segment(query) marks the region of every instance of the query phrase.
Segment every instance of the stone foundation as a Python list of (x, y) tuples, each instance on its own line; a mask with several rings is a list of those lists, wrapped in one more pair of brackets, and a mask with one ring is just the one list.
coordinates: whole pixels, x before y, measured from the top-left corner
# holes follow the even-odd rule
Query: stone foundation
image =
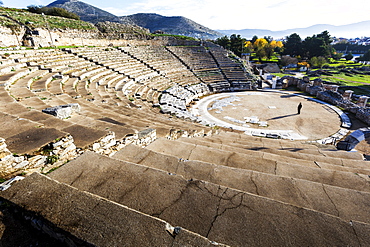
[(72, 136), (68, 135), (58, 140), (43, 147), (38, 151), (38, 155), (31, 156), (25, 155), (20, 156), (12, 153), (7, 149), (6, 139), (0, 138), (0, 177), (5, 177), (17, 173), (28, 172), (33, 171), (46, 172), (54, 167), (62, 165), (64, 163), (77, 157), (79, 153), (76, 147)]

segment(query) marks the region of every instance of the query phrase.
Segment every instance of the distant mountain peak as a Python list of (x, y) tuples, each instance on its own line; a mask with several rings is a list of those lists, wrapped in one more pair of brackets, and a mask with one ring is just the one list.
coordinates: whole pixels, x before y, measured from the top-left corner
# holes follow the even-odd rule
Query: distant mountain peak
[(185, 17), (179, 16), (163, 16), (158, 14), (152, 13), (139, 13), (131, 15), (119, 17), (122, 22), (134, 23), (139, 26), (141, 26), (148, 29), (152, 32), (158, 31), (162, 31), (165, 33), (181, 35), (205, 39), (213, 39), (222, 36), (222, 34), (199, 24)]
[(79, 2), (79, 0), (57, 0), (52, 3), (50, 4), (64, 4), (68, 2)]
[(67, 10), (80, 16), (81, 20), (93, 23), (108, 21), (115, 22), (120, 22), (119, 18), (116, 16), (110, 13), (99, 8), (83, 2), (82, 1), (74, 0), (57, 0), (46, 6), (49, 7), (58, 7), (63, 8)]
[(278, 31), (274, 31), (262, 29), (253, 29), (231, 30), (216, 30), (222, 33), (228, 35), (235, 34), (239, 34), (246, 38), (251, 38), (255, 35), (260, 37), (267, 36), (271, 36), (275, 38), (282, 38), (288, 36), (293, 33), (297, 33), (303, 38), (314, 35), (314, 34), (318, 34), (326, 30), (329, 32), (332, 37), (338, 37), (353, 38), (366, 36), (370, 36), (370, 20), (351, 24), (341, 25), (337, 26), (328, 24), (318, 24), (305, 28), (296, 28)]
[(213, 39), (222, 36), (222, 34), (201, 25), (187, 18), (180, 16), (173, 16), (169, 17), (160, 15), (155, 13), (140, 13), (132, 15), (119, 17), (99, 8), (78, 0), (56, 0), (48, 5), (48, 7), (60, 7), (78, 15), (81, 20), (93, 23), (103, 22), (107, 21), (112, 22), (116, 22), (128, 25), (136, 25), (148, 29), (152, 32), (159, 30), (169, 34), (183, 35), (197, 38), (208, 39)]

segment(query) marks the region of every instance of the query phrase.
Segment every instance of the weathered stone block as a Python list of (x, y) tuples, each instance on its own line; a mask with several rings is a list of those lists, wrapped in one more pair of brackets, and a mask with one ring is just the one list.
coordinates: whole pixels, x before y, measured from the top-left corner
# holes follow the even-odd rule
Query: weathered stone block
[(78, 113), (80, 110), (80, 106), (78, 103), (74, 103), (72, 104), (63, 105), (52, 107), (47, 108), (43, 110), (42, 111), (42, 112), (55, 116), (61, 119), (65, 119), (71, 117), (72, 114), (74, 113)]

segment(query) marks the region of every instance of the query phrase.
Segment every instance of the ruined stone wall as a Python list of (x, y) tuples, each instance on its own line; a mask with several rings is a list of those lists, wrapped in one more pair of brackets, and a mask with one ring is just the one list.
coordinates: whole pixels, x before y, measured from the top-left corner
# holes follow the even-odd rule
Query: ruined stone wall
[(365, 107), (358, 106), (349, 100), (343, 97), (343, 95), (335, 91), (337, 87), (324, 85), (319, 81), (312, 81), (314, 82), (309, 81), (308, 76), (303, 79), (298, 79), (294, 77), (289, 76), (285, 76), (279, 80), (281, 80), (284, 87), (293, 86), (297, 86), (301, 90), (310, 94), (311, 95), (316, 97), (321, 100), (342, 108), (350, 112), (355, 114), (358, 119), (364, 122), (370, 126), (370, 109)]
[(26, 30), (22, 28), (18, 31), (16, 31), (17, 35), (14, 34), (11, 29), (4, 27), (0, 27), (0, 46), (6, 47), (24, 45), (32, 46), (32, 44), (36, 47), (63, 46), (70, 46), (74, 45), (79, 46), (125, 46), (129, 45), (133, 46), (148, 45), (156, 46), (169, 45), (199, 45), (200, 41), (184, 40), (180, 40), (173, 37), (160, 36), (156, 37), (134, 37), (128, 34), (123, 34), (118, 37), (115, 35), (103, 34), (97, 30), (75, 30), (71, 29), (67, 30), (60, 30), (34, 29), (32, 35), (25, 35)]
[(12, 31), (11, 29), (6, 27), (0, 26), (0, 47), (19, 46), (21, 45), (21, 42), (26, 30), (24, 28), (20, 28), (20, 29), (16, 31)]

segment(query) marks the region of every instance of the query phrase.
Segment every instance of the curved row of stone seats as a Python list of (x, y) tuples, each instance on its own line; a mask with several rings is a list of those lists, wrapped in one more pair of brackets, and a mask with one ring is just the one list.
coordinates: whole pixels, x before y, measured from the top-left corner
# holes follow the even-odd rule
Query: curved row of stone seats
[(167, 78), (173, 83), (180, 84), (178, 85), (196, 84), (200, 82), (198, 78), (196, 78), (192, 72), (172, 54), (168, 50), (167, 48), (158, 46), (141, 46), (139, 47), (123, 47), (119, 48), (124, 52), (132, 57), (134, 57), (154, 70), (158, 72), (159, 75), (163, 75)]
[(36, 78), (33, 81), (29, 86), (30, 90), (34, 92), (36, 91), (40, 92), (43, 91), (47, 91), (47, 87), (48, 88), (51, 81), (58, 79), (63, 79), (60, 75), (59, 73), (48, 73), (42, 76), (43, 77)]
[(15, 60), (9, 59), (2, 59), (0, 65), (0, 74), (9, 73), (13, 71), (17, 70), (23, 67), (27, 66), (27, 64), (25, 63), (20, 63), (13, 61)]
[[(62, 98), (52, 97), (56, 94), (46, 91), (40, 89), (44, 83), (42, 83), (32, 92), (32, 88), (36, 86), (35, 82), (44, 80), (49, 82), (50, 74), (46, 76), (47, 70), (41, 71), (37, 71), (38, 67), (34, 67), (32, 70), (28, 70), (27, 73), (35, 71), (45, 76), (45, 78), (37, 78), (40, 76), (29, 75), (29, 78), (23, 78), (12, 85), (8, 82), (10, 90), (14, 91), (22, 89), (23, 96), (18, 103), (16, 109), (20, 111), (22, 110), (36, 108), (39, 110), (52, 106), (64, 104), (68, 104), (76, 101), (72, 101), (73, 97)], [(116, 137), (123, 137), (128, 134), (126, 130), (129, 125), (125, 124), (127, 128), (121, 128), (120, 122), (115, 120), (107, 122), (103, 120), (99, 120), (103, 114), (96, 114), (96, 109), (86, 110), (89, 104), (90, 109), (91, 107), (90, 103), (83, 106), (83, 110), (80, 117), (73, 117), (68, 121), (73, 125), (88, 128), (92, 128), (92, 130), (103, 131), (107, 129), (116, 131)], [(87, 81), (79, 81), (78, 78), (68, 78), (68, 76), (63, 76), (64, 88), (68, 85), (68, 81), (73, 81), (70, 86), (71, 90), (76, 92), (87, 89), (89, 85)], [(161, 136), (166, 136), (171, 128), (178, 128), (186, 130), (190, 127), (185, 124), (179, 123), (168, 125), (164, 118), (159, 125)], [(46, 117), (43, 120), (41, 114), (36, 114), (31, 118), (35, 121), (39, 121), (42, 119), (46, 126), (50, 126), (54, 127), (59, 126), (68, 127), (68, 125), (59, 123), (59, 125), (57, 120)], [(136, 120), (143, 124), (138, 125), (133, 119), (131, 123), (135, 122), (134, 126), (147, 127), (152, 123), (149, 119), (144, 124), (140, 118), (146, 119), (147, 115), (145, 114), (141, 114)], [(80, 136), (76, 138), (76, 144), (81, 148), (87, 147), (80, 143), (87, 143)], [(12, 81), (16, 81), (17, 77), (15, 73), (10, 76)], [(157, 117), (151, 117), (155, 123), (157, 121)], [(91, 92), (85, 91), (85, 96)], [(132, 117), (126, 117), (126, 121)], [(79, 134), (74, 131), (73, 135)], [(76, 96), (82, 96), (77, 93)], [(82, 98), (86, 100), (87, 96)], [(82, 133), (87, 131), (78, 131)], [(46, 84), (44, 88), (48, 88)], [(135, 133), (131, 131), (131, 135)], [(57, 86), (60, 90), (60, 85)]]
[[(281, 139), (260, 138), (249, 136), (246, 138), (244, 134), (238, 133), (222, 132), (211, 138), (205, 137), (199, 141), (210, 142), (213, 144), (218, 144), (218, 147), (225, 145), (257, 151), (273, 153), (282, 155), (283, 152), (289, 152), (290, 156), (303, 159), (305, 155), (308, 155), (306, 159), (310, 160), (309, 155), (316, 155), (316, 157), (320, 157), (320, 156), (329, 158), (331, 162), (341, 166), (349, 166), (353, 162), (341, 161), (336, 161), (335, 158), (346, 159), (353, 161), (355, 160), (359, 161), (363, 161), (363, 156), (357, 152), (342, 152), (337, 150), (334, 146), (326, 145), (321, 145), (317, 146), (310, 143), (292, 142), (287, 140)], [(358, 163), (354, 166), (358, 167)]]
[(193, 85), (184, 87), (176, 85), (162, 92), (161, 97), (159, 103), (161, 106), (161, 113), (173, 114), (180, 118), (188, 119), (192, 121), (199, 121), (199, 119), (191, 114), (187, 109), (187, 107), (193, 100), (210, 93), (208, 87), (204, 84)]
[[(143, 80), (151, 77), (157, 73), (149, 68), (139, 61), (132, 58), (126, 54), (115, 49), (115, 50), (99, 48), (93, 48), (95, 49), (90, 49), (90, 53), (86, 54), (83, 53), (83, 49), (80, 56), (81, 56), (90, 61), (95, 63), (100, 64), (117, 72), (124, 74), (137, 81)], [(110, 62), (114, 61), (114, 65), (105, 65), (105, 60)], [(73, 52), (78, 55), (80, 54), (80, 50), (76, 49)], [(114, 56), (111, 56), (113, 52)]]
[[(40, 98), (38, 94), (39, 92), (32, 92), (28, 89), (27, 85), (29, 80), (33, 78), (34, 74), (30, 72), (30, 75), (17, 81), (8, 87), (11, 94), (14, 94), (14, 96), (18, 101), (17, 108), (24, 109), (26, 113), (28, 109), (36, 109), (40, 111), (48, 107), (53, 106), (45, 102), (52, 102), (57, 105), (63, 103), (71, 103), (71, 98), (66, 99), (68, 102), (59, 101), (55, 102), (55, 98)], [(96, 124), (92, 126), (95, 128), (104, 131), (108, 128), (110, 129), (114, 129), (118, 135), (122, 138), (123, 133), (131, 135), (136, 132), (128, 131), (123, 128), (118, 126), (118, 130), (116, 125), (107, 123), (103, 125), (98, 125)], [(78, 123), (85, 123), (79, 119), (71, 119), (71, 122)], [(90, 121), (85, 121), (89, 124), (85, 124), (85, 126), (90, 127), (93, 119), (90, 118)], [(66, 124), (60, 124), (59, 128), (65, 128)], [(119, 130), (124, 129), (123, 132)], [(87, 111), (87, 113), (92, 113)], [(47, 116), (44, 117), (47, 119)]]
[(85, 69), (89, 66), (91, 66), (91, 62), (85, 60), (81, 58), (76, 59), (73, 64), (69, 64), (63, 68), (59, 70), (59, 73), (63, 75), (67, 75), (72, 77), (73, 75), (73, 73), (78, 72), (82, 70), (87, 70)]
[[(142, 128), (146, 126), (152, 126), (156, 124), (161, 124), (162, 128), (168, 125), (167, 130), (172, 128), (178, 124), (171, 123), (171, 128), (168, 124), (166, 118), (162, 118), (159, 122), (158, 117), (153, 116), (149, 116), (146, 114), (141, 114), (136, 111), (138, 110), (132, 109), (129, 112), (127, 109), (121, 110), (116, 108), (116, 101), (113, 106), (109, 106), (104, 104), (102, 111), (102, 113), (96, 114), (92, 114), (100, 110), (91, 104), (85, 101), (84, 102), (84, 98), (79, 99), (75, 99), (67, 98), (64, 103), (77, 103), (81, 104), (82, 108), (86, 110), (86, 115), (98, 119), (103, 115), (109, 115), (108, 109), (113, 112), (110, 114), (112, 119), (118, 119), (112, 122), (122, 123), (126, 123), (123, 125), (129, 126), (128, 123), (130, 123), (137, 127)], [(181, 124), (182, 128), (184, 128), (184, 124)], [(54, 105), (58, 103), (54, 101)], [(95, 101), (92, 101), (93, 105), (94, 105)], [(127, 113), (128, 117), (124, 117)], [(131, 114), (135, 115), (134, 118)], [(74, 119), (73, 116), (71, 121)], [(92, 124), (93, 122), (89, 123)], [(78, 123), (80, 122), (75, 122)]]
[(210, 47), (209, 50), (212, 55), (217, 62), (220, 69), (230, 83), (234, 90), (239, 88), (246, 90), (250, 90), (252, 85), (251, 84), (253, 81), (253, 76), (251, 71), (247, 71), (241, 64), (234, 61), (229, 57), (227, 51), (219, 47)]
[(311, 209), (339, 217), (345, 220), (356, 220), (361, 222), (370, 223), (369, 209), (367, 203), (370, 193), (343, 188), (296, 178), (287, 179), (287, 177), (255, 171), (235, 168), (193, 160), (188, 160), (180, 159), (176, 156), (166, 155), (133, 145), (128, 145), (116, 153), (113, 158), (139, 164), (182, 176), (186, 179), (197, 179), (214, 183), (283, 202), (297, 206)]
[(334, 170), (350, 172), (363, 174), (367, 175), (370, 171), (368, 164), (368, 162), (364, 161), (362, 155), (358, 154), (349, 154), (336, 151), (319, 149), (315, 150), (311, 148), (309, 152), (303, 153), (297, 153), (291, 150), (281, 150), (274, 148), (261, 147), (256, 145), (251, 149), (246, 148), (239, 145), (210, 143), (208, 140), (191, 140), (182, 138), (180, 141), (191, 144), (228, 151), (242, 153), (248, 155), (258, 155), (266, 159), (275, 160), (279, 160), (293, 164), (303, 165), (318, 168), (330, 169)]
[[(12, 217), (20, 225), (27, 228), (34, 227), (55, 239), (54, 246), (60, 246), (174, 246), (201, 246), (207, 247), (224, 245), (216, 243), (183, 228), (172, 226), (164, 221), (99, 196), (88, 193), (52, 179), (38, 173), (34, 173), (21, 181), (14, 183), (9, 189), (1, 192), (2, 202), (9, 206), (3, 218)], [(36, 243), (44, 242), (33, 235), (27, 237), (34, 239)], [(1, 224), (4, 228), (7, 221), (2, 220)], [(9, 241), (13, 240), (15, 236), (10, 236)]]
[[(297, 187), (305, 188), (306, 193), (310, 193), (309, 186), (315, 186), (315, 192), (325, 196), (324, 207), (330, 207), (331, 214), (283, 202), (232, 188), (193, 178), (184, 177), (173, 173), (102, 156), (89, 152), (53, 172), (48, 176), (57, 181), (67, 184), (76, 188), (102, 197), (156, 218), (163, 220), (172, 225), (183, 227), (213, 241), (233, 246), (249, 245), (253, 246), (288, 245), (296, 246), (351, 245), (366, 244), (369, 240), (369, 234), (370, 228), (368, 223), (356, 220), (348, 205), (342, 201), (338, 203), (339, 211), (347, 214), (342, 218), (338, 217), (335, 208), (327, 198), (330, 194), (335, 202), (340, 201), (339, 195), (347, 196), (355, 191), (323, 185), (307, 182), (300, 180), (296, 180)], [(370, 194), (361, 191), (358, 195), (360, 209), (366, 208), (366, 199)], [(279, 181), (283, 181), (283, 177), (275, 177)]]
[(225, 77), (221, 72), (219, 67), (214, 59), (205, 47), (177, 47), (173, 46), (167, 48), (172, 52), (191, 70), (205, 83), (214, 89), (214, 91), (220, 91), (219, 87), (224, 87), (228, 88), (229, 84)]
[(368, 170), (361, 167), (357, 168), (339, 166), (321, 162), (319, 167), (312, 161), (308, 161), (297, 159), (291, 159), (277, 155), (265, 155), (259, 152), (246, 152), (245, 150), (235, 148), (222, 150), (214, 147), (209, 147), (198, 144), (189, 143), (181, 141), (171, 141), (160, 138), (146, 148), (150, 150), (188, 160), (196, 160), (214, 164), (227, 166), (241, 169), (252, 170), (260, 172), (301, 179), (322, 183), (339, 187), (363, 191), (370, 192)]

